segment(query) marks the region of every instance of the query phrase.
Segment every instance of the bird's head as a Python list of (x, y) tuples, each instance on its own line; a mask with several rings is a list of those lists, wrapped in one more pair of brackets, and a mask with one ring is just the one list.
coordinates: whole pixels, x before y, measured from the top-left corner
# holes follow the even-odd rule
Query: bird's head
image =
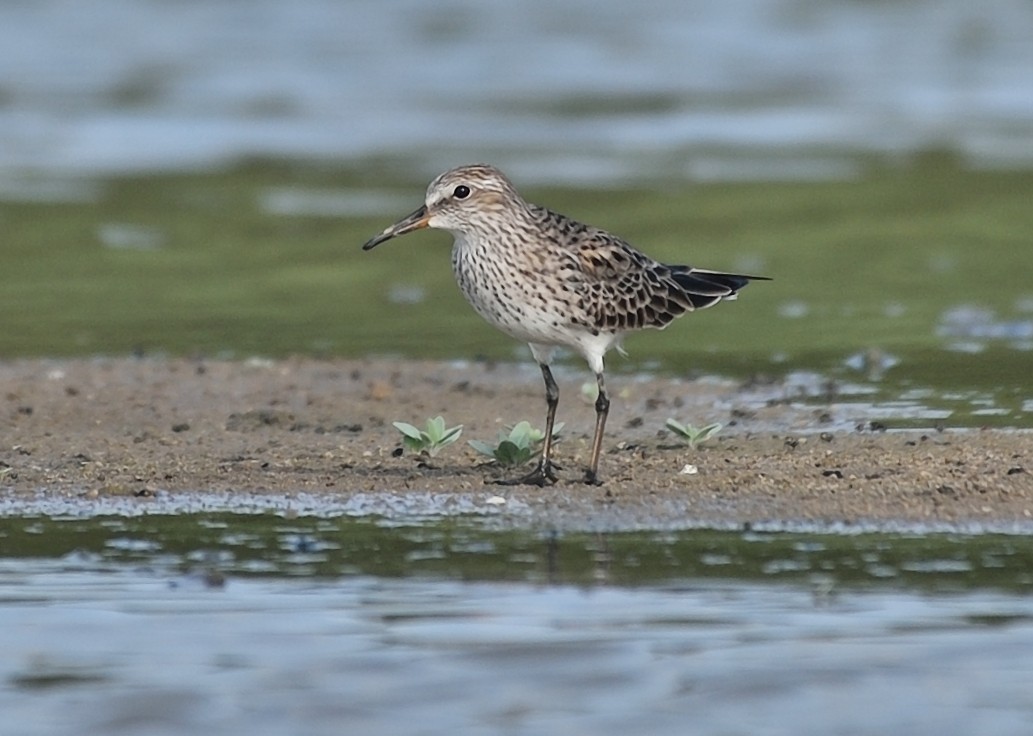
[(498, 215), (509, 210), (527, 207), (506, 176), (496, 168), (483, 164), (473, 164), (451, 169), (437, 176), (428, 187), (424, 205), (365, 243), (362, 249), (369, 250), (386, 241), (419, 229), (428, 228), (443, 229), (458, 235), (480, 230), (496, 230), (504, 219)]

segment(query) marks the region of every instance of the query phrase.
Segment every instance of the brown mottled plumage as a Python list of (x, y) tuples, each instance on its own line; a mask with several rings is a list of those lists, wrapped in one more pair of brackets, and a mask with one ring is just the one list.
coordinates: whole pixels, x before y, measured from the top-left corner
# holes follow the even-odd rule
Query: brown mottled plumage
[(648, 327), (663, 328), (681, 314), (729, 300), (754, 277), (659, 263), (610, 233), (525, 201), (502, 172), (492, 166), (477, 164), (450, 169), (434, 179), (428, 187), (424, 205), (364, 244), (366, 251), (387, 240), (421, 228), (445, 229), (453, 234), (452, 266), (457, 282), (469, 302), (482, 317), (508, 335), (527, 342), (544, 376), (548, 409), (544, 447), (536, 470), (512, 482), (542, 485), (557, 480), (551, 460), (551, 442), (559, 391), (549, 367), (555, 347), (569, 347), (584, 357), (595, 374), (599, 389), (596, 428), (586, 482), (598, 484), (598, 461), (609, 403), (603, 379), (603, 355), (620, 343), (623, 333)]

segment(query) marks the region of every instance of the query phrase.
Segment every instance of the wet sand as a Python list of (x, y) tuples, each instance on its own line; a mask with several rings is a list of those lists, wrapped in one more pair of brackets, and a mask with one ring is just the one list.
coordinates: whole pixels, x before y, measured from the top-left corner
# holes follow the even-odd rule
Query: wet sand
[[(613, 374), (608, 383), (613, 400), (601, 470), (603, 486), (587, 486), (579, 482), (589, 449), (594, 410), (579, 390), (589, 375), (571, 368), (557, 372), (561, 390), (559, 419), (567, 424), (555, 451), (562, 482), (547, 488), (497, 486), (493, 480), (514, 474), (489, 465), (465, 443), (467, 439), (493, 440), (501, 427), (525, 419), (540, 427), (545, 419), (540, 375), (534, 366), (380, 360), (209, 361), (204, 359), (106, 359), (22, 360), (0, 363), (0, 494), (29, 503), (64, 497), (99, 503), (113, 497), (148, 499), (212, 493), (251, 504), (256, 497), (318, 497), (340, 502), (376, 494), (461, 499), (477, 507), (518, 506), (538, 517), (590, 518), (623, 513), (640, 523), (663, 527), (685, 523), (740, 524), (794, 522), (825, 524), (1029, 525), (1033, 519), (1033, 434), (1011, 431), (879, 432), (838, 406), (804, 407), (778, 399), (777, 384), (763, 393), (731, 381), (694, 381)], [(464, 428), (462, 439), (432, 459), (401, 451), (395, 419), (416, 424), (439, 414)], [(716, 439), (693, 451), (662, 428), (668, 416), (700, 424), (720, 420), (728, 425)]]

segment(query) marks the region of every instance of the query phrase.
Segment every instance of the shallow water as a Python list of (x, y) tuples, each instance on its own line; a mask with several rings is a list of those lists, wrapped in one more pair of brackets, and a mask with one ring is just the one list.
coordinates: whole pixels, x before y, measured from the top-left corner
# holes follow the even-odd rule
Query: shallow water
[(0, 519), (0, 703), (8, 733), (178, 733), (199, 727), (206, 733), (590, 733), (813, 734), (848, 733), (1026, 734), (1033, 719), (1033, 543), (1026, 536), (788, 533), (694, 531), (593, 533), (493, 528), (477, 518), (446, 518), (419, 524), (365, 518), (212, 513), (126, 517)]
[[(491, 158), (525, 181), (633, 180), (658, 173), (695, 179), (844, 178), (856, 173), (855, 153), (905, 154), (943, 147), (979, 164), (1029, 164), (1033, 129), (1033, 50), (1027, 40), (1031, 9), (1023, 0), (999, 0), (978, 7), (964, 0), (916, 0), (905, 3), (861, 3), (838, 0), (575, 2), (394, 2), (389, 4), (304, 0), (290, 3), (217, 0), (201, 3), (107, 0), (41, 0), (0, 5), (0, 68), (7, 69), (0, 91), (0, 169), (87, 174), (208, 166), (248, 155), (394, 161), (422, 179), (458, 159)], [(45, 198), (73, 194), (36, 183), (22, 190)]]

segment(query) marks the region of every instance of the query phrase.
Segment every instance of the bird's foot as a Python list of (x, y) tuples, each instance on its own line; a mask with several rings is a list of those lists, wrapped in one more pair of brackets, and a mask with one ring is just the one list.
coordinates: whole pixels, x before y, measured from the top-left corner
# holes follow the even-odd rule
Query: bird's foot
[(600, 480), (596, 471), (591, 469), (586, 469), (583, 481), (586, 485), (598, 486), (602, 485), (602, 481)]
[(555, 472), (560, 467), (549, 461), (545, 461), (538, 464), (534, 470), (527, 474), (518, 478), (497, 480), (495, 483), (501, 485), (535, 485), (541, 487), (557, 482), (559, 479)]

